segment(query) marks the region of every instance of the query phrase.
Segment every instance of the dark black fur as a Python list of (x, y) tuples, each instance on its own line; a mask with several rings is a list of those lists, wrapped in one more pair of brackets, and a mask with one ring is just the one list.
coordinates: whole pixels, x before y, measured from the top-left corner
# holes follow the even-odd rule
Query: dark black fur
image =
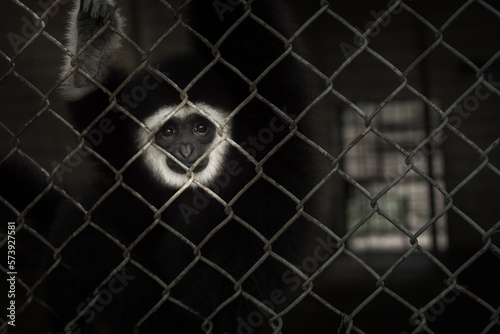
[(55, 184), (47, 182), (48, 176), (42, 172), (39, 165), (15, 152), (11, 156), (4, 158), (0, 157), (0, 195), (3, 201), (0, 205), (0, 217), (5, 221), (16, 221), (19, 223), (23, 222), (30, 228), (35, 229), (42, 237), (47, 237), (50, 229), (50, 222), (55, 221), (56, 211), (56, 206), (65, 198), (64, 191), (54, 190), (58, 187)]
[[(61, 260), (48, 277), (48, 303), (56, 313), (53, 323), (55, 333), (69, 326), (77, 333), (132, 333), (134, 326), (139, 325), (140, 333), (200, 333), (204, 319), (210, 317), (205, 327), (213, 326), (213, 333), (247, 333), (248, 315), (255, 311), (265, 314), (264, 324), (250, 327), (256, 333), (271, 333), (267, 315), (236, 288), (241, 282), (242, 290), (260, 300), (270, 300), (273, 290), (282, 287), (281, 275), (286, 268), (270, 256), (266, 257), (265, 244), (245, 223), (269, 241), (297, 212), (297, 204), (262, 176), (259, 169), (238, 149), (232, 147), (227, 158), (229, 170), (210, 186), (223, 201), (230, 202), (245, 187), (249, 188), (228, 208), (199, 188), (189, 188), (182, 192), (162, 186), (147, 172), (139, 159), (134, 160), (122, 173), (122, 169), (137, 152), (134, 135), (140, 126), (118, 108), (102, 114), (109, 105), (109, 96), (98, 89), (70, 105), (75, 127), (80, 131), (97, 130), (100, 122), (88, 128), (100, 116), (112, 130), (104, 134), (97, 145), (89, 141), (89, 146), (112, 166), (99, 162), (99, 182), (85, 190), (77, 198), (83, 209), (66, 200), (58, 211), (53, 228), (52, 244), (60, 249), (52, 261)], [(288, 56), (253, 87), (223, 64), (217, 64), (187, 92), (190, 101), (206, 103), (230, 112), (245, 100), (253, 89), (293, 119), (311, 102), (304, 66)], [(284, 42), (248, 17), (220, 46), (221, 56), (252, 82), (285, 51)], [(254, 98), (234, 117), (233, 140), (259, 162), (295, 127), (258, 99)], [(294, 136), (263, 164), (264, 174), (301, 200), (312, 188), (310, 147)], [(151, 70), (145, 70), (117, 94), (118, 102), (136, 118), (142, 120), (163, 105), (181, 102), (180, 93)], [(194, 0), (181, 15), (192, 27), (213, 45), (244, 12), (241, 4), (226, 12), (222, 21), (215, 11), (212, 1)], [(212, 50), (194, 37), (197, 53), (163, 61), (157, 68), (182, 89), (213, 59)], [(252, 12), (286, 37), (290, 37), (295, 28), (288, 20), (284, 5), (279, 1), (257, 0), (251, 4)], [(271, 246), (274, 252), (293, 262), (293, 252), (300, 247), (308, 222), (299, 218)], [(144, 76), (151, 76), (161, 84), (148, 93), (148, 98), (134, 106), (126, 105), (120, 97), (130, 95), (133, 89), (144, 82)], [(113, 93), (127, 76), (118, 69), (112, 71), (104, 85)], [(270, 142), (251, 143), (272, 124), (282, 130), (274, 132)], [(197, 246), (222, 222), (226, 222), (199, 250)], [(297, 124), (299, 132), (309, 135), (307, 118)], [(262, 258), (266, 259), (254, 272), (251, 268)], [(216, 308), (225, 302), (225, 306), (215, 313)], [(164, 204), (176, 196), (169, 206)], [(100, 292), (101, 298), (91, 300)], [(156, 311), (145, 317), (156, 306)]]

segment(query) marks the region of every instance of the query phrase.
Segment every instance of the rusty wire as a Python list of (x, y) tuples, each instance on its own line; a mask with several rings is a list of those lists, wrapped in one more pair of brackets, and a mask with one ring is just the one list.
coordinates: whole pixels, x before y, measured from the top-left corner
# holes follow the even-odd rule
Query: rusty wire
[[(484, 150), (449, 122), (450, 113), (479, 85), (484, 85), (493, 94), (500, 97), (499, 89), (486, 82), (484, 73), (492, 63), (500, 57), (500, 50), (481, 68), (444, 40), (443, 35), (451, 24), (475, 2), (500, 19), (500, 12), (484, 1), (467, 1), (438, 28), (412, 9), (412, 1), (397, 0), (365, 31), (361, 31), (346, 20), (326, 1), (321, 1), (316, 11), (296, 32), (291, 38), (285, 38), (248, 9), (245, 13), (214, 46), (200, 32), (196, 32), (179, 16), (173, 26), (161, 35), (149, 50), (143, 50), (127, 34), (107, 25), (101, 29), (112, 29), (143, 56), (143, 60), (115, 92), (109, 92), (97, 82), (92, 81), (109, 95), (110, 106), (80, 134), (49, 105), (54, 93), (69, 75), (60, 79), (45, 94), (15, 69), (17, 60), (37, 39), (45, 38), (66, 54), (71, 54), (63, 44), (46, 31), (44, 20), (60, 1), (56, 1), (40, 15), (19, 0), (9, 0), (22, 9), (25, 15), (33, 19), (38, 29), (14, 56), (10, 57), (0, 50), (0, 57), (7, 65), (7, 70), (0, 74), (0, 84), (8, 77), (17, 80), (40, 97), (41, 106), (16, 134), (0, 122), (1, 130), (7, 133), (11, 141), (10, 150), (0, 163), (14, 153), (19, 154), (44, 173), (47, 179), (47, 187), (25, 208), (16, 208), (0, 196), (0, 202), (17, 216), (17, 232), (24, 231), (34, 236), (49, 248), (55, 263), (32, 284), (28, 284), (21, 275), (16, 282), (26, 290), (26, 301), (17, 308), (18, 315), (29, 311), (30, 305), (37, 304), (49, 309), (48, 305), (40, 298), (37, 290), (49, 274), (59, 265), (64, 265), (60, 251), (85, 228), (95, 228), (116, 244), (123, 252), (123, 259), (96, 288), (94, 297), (72, 322), (68, 324), (68, 328), (93, 307), (99, 298), (98, 291), (127, 265), (132, 265), (153, 279), (165, 291), (155, 305), (136, 325), (139, 332), (141, 324), (167, 300), (176, 304), (201, 318), (201, 314), (169, 295), (170, 291), (197, 262), (209, 264), (234, 285), (234, 293), (204, 320), (203, 327), (206, 333), (212, 333), (211, 319), (232, 300), (241, 295), (270, 314), (269, 324), (277, 334), (281, 332), (285, 315), (299, 305), (306, 297), (312, 298), (343, 320), (337, 327), (345, 333), (370, 333), (356, 326), (356, 318), (378, 295), (385, 294), (408, 309), (417, 325), (413, 332), (434, 333), (425, 313), (452, 291), (457, 290), (475, 301), (490, 314), (489, 323), (482, 329), (483, 334), (500, 327), (500, 303), (492, 304), (458, 283), (457, 278), (484, 253), (489, 251), (500, 255), (500, 250), (492, 241), (493, 235), (499, 231), (499, 223), (486, 230), (453, 203), (453, 197), (469, 183), (480, 171), (487, 169), (500, 177), (500, 170), (489, 161), (488, 154), (500, 144), (500, 137)], [(231, 201), (224, 201), (208, 188), (191, 178), (190, 182), (194, 182), (204, 189), (224, 207), (227, 217), (197, 246), (161, 219), (161, 214), (190, 184), (183, 186), (170, 201), (160, 208), (156, 208), (124, 182), (121, 175), (152, 143), (148, 142), (121, 170), (117, 170), (98, 153), (85, 145), (84, 138), (88, 131), (113, 108), (117, 108), (148, 132), (145, 125), (117, 103), (117, 94), (131, 79), (135, 73), (147, 67), (165, 80), (170, 80), (148, 64), (147, 57), (178, 27), (185, 28), (210, 47), (215, 59), (192, 81), (192, 85), (217, 63), (225, 64), (250, 86), (248, 98), (229, 115), (228, 122), (251, 99), (256, 98), (268, 105), (289, 123), (290, 133), (261, 161), (257, 161), (230, 138), (225, 139), (255, 165), (256, 175)], [(408, 82), (407, 76), (438, 47), (443, 47), (476, 72), (477, 80), (444, 111)], [(292, 137), (298, 137), (330, 161), (330, 172), (303, 198), (298, 198), (266, 174), (262, 165)], [(288, 55), (295, 58), (307, 67), (324, 85), (323, 89), (309, 106), (293, 119), (277, 106), (272, 105), (255, 88), (261, 79)], [(274, 34), (283, 44), (283, 54), (253, 81), (222, 57), (218, 49), (230, 33), (245, 19), (254, 20)], [(370, 46), (369, 36), (394, 10), (401, 10), (415, 17), (435, 35), (435, 41), (406, 68), (399, 69)], [(319, 145), (299, 131), (300, 121), (309, 114), (315, 105), (327, 95), (334, 95), (350, 108), (363, 120), (365, 128), (352, 142), (346, 143), (337, 156), (333, 156)], [(414, 164), (413, 158), (430, 142), (447, 128), (480, 155), (481, 163), (452, 189), (446, 189)], [(293, 49), (292, 42), (321, 16), (327, 16), (349, 29), (359, 40), (356, 50), (330, 75), (322, 72)], [(304, 205), (327, 182), (335, 176), (339, 176), (367, 198), (372, 210), (343, 236), (336, 235), (327, 224), (314, 218), (305, 210)], [(334, 87), (335, 80), (357, 57), (368, 54), (395, 74), (399, 81), (398, 87), (369, 115)], [(444, 197), (444, 207), (416, 232), (412, 232), (379, 206), (379, 200), (406, 177), (411, 172), (418, 174)], [(371, 192), (341, 168), (342, 159), (364, 138), (373, 134), (404, 157), (406, 166), (397, 177), (376, 193)], [(373, 121), (403, 90), (411, 93), (429, 107), (439, 118), (439, 123), (427, 137), (410, 151), (385, 135)], [(252, 184), (263, 178), (296, 203), (296, 213), (271, 239), (267, 239), (232, 210), (232, 206)], [(232, 218), (259, 238), (264, 244), (264, 254), (239, 280), (203, 256), (201, 247)], [(457, 214), (482, 236), (484, 246), (472, 257), (454, 270), (449, 268), (437, 257), (419, 244), (418, 237), (451, 210)], [(155, 215), (150, 227), (129, 246), (122, 245), (116, 238), (92, 222), (91, 215), (117, 187), (122, 187), (142, 201)], [(272, 244), (300, 217), (305, 218), (335, 240), (337, 250), (312, 273), (306, 273), (273, 251)], [(189, 266), (171, 282), (164, 282), (129, 255), (133, 248), (156, 226), (163, 227), (192, 249), (195, 256)], [(382, 216), (407, 238), (411, 246), (381, 275), (348, 247), (348, 240), (374, 215)], [(85, 150), (116, 174), (116, 183), (87, 211), (56, 182), (56, 175), (65, 164), (81, 150)], [(341, 309), (314, 290), (314, 283), (324, 270), (337, 261), (340, 256), (345, 256), (355, 261), (376, 281), (374, 290), (352, 310)], [(49, 190), (55, 190), (70, 200), (85, 216), (85, 223), (58, 249), (24, 221), (27, 213)], [(57, 118), (77, 137), (78, 145), (51, 171), (45, 170), (18, 146), (25, 132), (35, 120), (48, 112)], [(414, 305), (384, 284), (399, 265), (414, 253), (423, 253), (446, 277), (444, 288), (424, 305)], [(242, 289), (242, 283), (269, 258), (277, 260), (303, 280), (302, 291), (284, 310), (276, 311)], [(190, 87), (182, 90), (170, 82), (184, 100), (178, 107), (189, 103), (186, 94)], [(9, 326), (1, 314), (1, 331), (7, 333)], [(167, 1), (160, 1), (172, 14), (177, 14)], [(92, 79), (76, 65), (73, 69)], [(0, 241), (0, 249), (5, 249), (7, 240)], [(9, 272), (2, 262), (0, 270), (5, 273)]]

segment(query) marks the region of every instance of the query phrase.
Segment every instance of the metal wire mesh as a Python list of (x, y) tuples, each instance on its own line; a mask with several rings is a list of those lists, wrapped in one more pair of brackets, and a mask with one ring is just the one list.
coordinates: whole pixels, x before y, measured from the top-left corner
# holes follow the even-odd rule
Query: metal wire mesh
[[(223, 63), (250, 86), (249, 100), (256, 98), (269, 106), (290, 125), (290, 132), (259, 161), (229, 137), (222, 137), (255, 165), (256, 177), (229, 202), (192, 177), (171, 199), (160, 208), (156, 208), (139, 193), (123, 181), (122, 174), (153, 142), (149, 142), (119, 171), (96, 151), (85, 145), (85, 139), (93, 125), (105, 119), (112, 108), (117, 108), (146, 130), (146, 126), (124, 107), (118, 91), (110, 92), (78, 67), (74, 67), (109, 95), (110, 106), (85, 131), (77, 132), (50, 100), (58, 99), (56, 91), (70, 75), (54, 80), (41, 90), (19, 63), (24, 64), (23, 55), (35, 48), (40, 40), (50, 44), (63, 54), (70, 54), (59, 36), (48, 29), (53, 20), (66, 9), (68, 1), (31, 2), (10, 0), (18, 9), (14, 21), (22, 23), (21, 28), (7, 33), (10, 49), (0, 50), (2, 65), (0, 84), (5, 88), (13, 80), (41, 104), (30, 111), (23, 124), (13, 127), (7, 122), (0, 122), (4, 147), (1, 163), (18, 154), (27, 164), (42, 172), (48, 182), (25, 207), (17, 207), (1, 196), (0, 201), (8, 214), (2, 221), (3, 236), (0, 245), (2, 257), (10, 250), (9, 231), (15, 231), (18, 263), (32, 257), (30, 247), (35, 244), (53, 257), (54, 261), (34, 276), (26, 277), (20, 269), (16, 275), (3, 258), (0, 270), (15, 281), (17, 326), (36, 330), (45, 326), (44, 315), (52, 312), (41, 291), (46, 279), (56, 267), (65, 265), (61, 253), (67, 243), (85, 229), (91, 227), (99, 231), (123, 252), (123, 259), (94, 290), (101, 292), (89, 298), (68, 328), (100, 306), (128, 281), (126, 267), (132, 265), (146, 275), (163, 290), (163, 294), (136, 326), (140, 327), (167, 300), (201, 317), (199, 313), (170, 295), (170, 291), (200, 261), (216, 270), (234, 286), (234, 293), (203, 319), (202, 330), (212, 334), (212, 319), (233, 300), (242, 296), (270, 314), (266, 317), (261, 314), (241, 315), (247, 332), (252, 332), (253, 324), (268, 322), (275, 333), (286, 332), (289, 315), (301, 318), (300, 322), (314, 333), (383, 333), (442, 333), (459, 328), (456, 324), (467, 319), (437, 325), (445, 310), (455, 306), (460, 314), (468, 314), (468, 302), (473, 302), (477, 333), (500, 333), (500, 297), (497, 289), (490, 285), (492, 294), (479, 294), (460, 280), (485, 254), (494, 255), (490, 264), (493, 277), (486, 282), (498, 281), (500, 249), (495, 243), (495, 235), (499, 230), (499, 222), (470, 216), (456, 201), (457, 196), (474, 183), (478, 174), (488, 172), (492, 183), (499, 184), (498, 147), (500, 140), (495, 124), (490, 124), (495, 139), (481, 146), (465, 134), (460, 124), (470, 121), (464, 116), (456, 123), (457, 108), (466, 103), (495, 99), (496, 108), (500, 97), (500, 79), (492, 72), (500, 56), (499, 44), (480, 66), (446, 39), (446, 33), (475, 6), (489, 13), (498, 26), (500, 12), (491, 2), (470, 0), (463, 2), (437, 24), (420, 14), (415, 1), (392, 0), (361, 30), (337, 11), (334, 3), (320, 1), (291, 38), (283, 37), (248, 8), (242, 17), (212, 49), (214, 60), (199, 74), (200, 78), (216, 63)], [(283, 54), (253, 82), (220, 55), (218, 48), (245, 18), (253, 20), (275, 34), (285, 46)], [(324, 86), (306, 109), (293, 118), (277, 106), (273, 106), (256, 88), (259, 82), (288, 55), (303, 63)], [(263, 165), (293, 137), (299, 138), (328, 160), (329, 170), (304, 198), (299, 198), (267, 175)], [(196, 245), (161, 219), (161, 214), (194, 182), (221, 204), (228, 217)], [(232, 207), (258, 179), (265, 179), (295, 203), (297, 211), (270, 240), (234, 212)], [(242, 278), (236, 278), (203, 255), (202, 247), (231, 220), (236, 220), (262, 241), (264, 253)], [(92, 214), (118, 187), (123, 187), (155, 213), (150, 226), (135, 242), (127, 246), (91, 220)], [(194, 259), (173, 282), (164, 282), (129, 254), (155, 227), (162, 227), (184, 242), (193, 251)], [(334, 97), (365, 126), (352, 141), (343, 144), (335, 153), (300, 132), (300, 124), (326, 97)], [(368, 199), (370, 209), (366, 215), (342, 234), (333, 228), (331, 222), (312, 216), (304, 207), (331, 181), (337, 178)], [(343, 164), (353, 148), (368, 137), (374, 135), (403, 159), (405, 166), (383, 187), (374, 191), (352, 176)], [(379, 202), (392, 190), (416, 173), (442, 200), (440, 208), (416, 232), (391, 215)], [(458, 61), (474, 73), (475, 79), (464, 89), (457, 86), (453, 102), (443, 107), (410, 78), (438, 49), (446, 51), (449, 58)], [(417, 144), (409, 148), (390, 138), (375, 122), (386, 108), (405, 94), (422, 103), (437, 121)], [(26, 217), (50, 191), (55, 191), (69, 200), (85, 217), (85, 222), (61, 247), (55, 247), (44, 234), (32, 227)], [(453, 185), (445, 185), (414, 160), (416, 156), (424, 154), (445, 133), (472, 149), (480, 161)], [(344, 56), (331, 74), (321, 70), (310, 59), (294, 49), (293, 41), (304, 36), (320, 20), (329, 20), (346, 28), (354, 42), (344, 41), (338, 46)], [(72, 162), (82, 159), (82, 152), (95, 158), (114, 173), (116, 182), (90, 209), (85, 209), (60, 182), (64, 173), (70, 173)], [(421, 236), (452, 212), (482, 240), (482, 245), (458, 264), (450, 264), (441, 253), (420, 244)], [(434, 40), (405, 67), (394, 65), (376, 45), (377, 38), (398, 17), (413, 17)], [(337, 84), (343, 74), (354, 76), (357, 85), (362, 85), (362, 78), (352, 74), (352, 66), (360, 57), (366, 57), (389, 72), (394, 86), (372, 112), (363, 109), (358, 102), (348, 98)], [(381, 270), (349, 245), (356, 234), (374, 216), (382, 216), (407, 241), (406, 248), (390, 259), (391, 263)], [(33, 125), (48, 115), (66, 129), (75, 144), (68, 146), (62, 159), (47, 167), (24, 148), (23, 143)], [(310, 252), (301, 259), (299, 267), (273, 251), (272, 245), (299, 218), (305, 218), (320, 231)], [(270, 257), (284, 265), (289, 275), (283, 289), (265, 300), (259, 300), (243, 289), (242, 283)], [(405, 281), (393, 282), (398, 270), (417, 254), (429, 262), (444, 282), (430, 286), (424, 294), (417, 286), (408, 288), (413, 294), (400, 293)], [(144, 59), (120, 87), (125, 86), (137, 72), (145, 68), (163, 80), (170, 81), (168, 77), (149, 64), (149, 56), (178, 29), (185, 29), (207, 44), (208, 40), (179, 18), (145, 51), (131, 36), (111, 26), (103, 26), (103, 30), (112, 29)], [(349, 268), (341, 265), (346, 261), (360, 267), (366, 279), (362, 286), (349, 288), (366, 292), (354, 302), (345, 304), (330, 296), (343, 287), (330, 285), (325, 272), (349, 276)], [(0, 317), (2, 333), (14, 333), (16, 329), (4, 312)], [(385, 303), (403, 311), (390, 314), (372, 309)], [(184, 104), (200, 109), (186, 98), (189, 87), (183, 90), (177, 87)], [(159, 1), (173, 18), (177, 12), (176, 7), (165, 1)], [(286, 299), (286, 290), (300, 290), (293, 300)], [(385, 330), (381, 326), (382, 318), (396, 325)], [(481, 203), (471, 193), (466, 196), (480, 207)], [(229, 116), (226, 123), (239, 113), (237, 108)], [(493, 31), (482, 31), (482, 34), (499, 33), (496, 25)], [(421, 293), (426, 296), (415, 303), (415, 296)], [(6, 224), (15, 217), (15, 226)], [(374, 316), (366, 321), (366, 312)], [(219, 124), (222, 133), (226, 124)], [(482, 211), (495, 210), (485, 206)]]

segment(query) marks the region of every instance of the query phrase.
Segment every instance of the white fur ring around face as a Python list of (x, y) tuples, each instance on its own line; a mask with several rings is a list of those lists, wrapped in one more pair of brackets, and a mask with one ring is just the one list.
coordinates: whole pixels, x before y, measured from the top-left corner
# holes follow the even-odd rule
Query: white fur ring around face
[[(190, 172), (188, 171), (184, 174), (173, 171), (168, 167), (164, 152), (154, 144), (150, 144), (142, 156), (145, 165), (162, 184), (175, 188), (179, 188), (189, 181)], [(194, 178), (198, 181), (207, 185), (214, 181), (219, 174), (223, 171), (227, 153), (231, 145), (223, 138), (231, 136), (231, 128), (228, 123), (222, 131), (223, 136), (218, 135), (220, 131), (216, 131), (216, 135), (210, 146), (212, 150), (209, 154), (209, 161), (207, 166), (202, 171), (194, 173)], [(158, 127), (163, 125), (165, 119), (176, 109), (176, 105), (163, 107), (144, 120), (144, 123), (151, 132), (155, 131)], [(198, 104), (197, 106), (212, 117), (217, 124), (213, 124), (218, 130), (223, 123), (227, 113), (221, 111), (207, 104)], [(186, 106), (174, 113), (176, 118), (182, 120), (193, 114), (200, 113), (193, 108)], [(138, 150), (148, 144), (150, 133), (141, 129), (137, 137)]]

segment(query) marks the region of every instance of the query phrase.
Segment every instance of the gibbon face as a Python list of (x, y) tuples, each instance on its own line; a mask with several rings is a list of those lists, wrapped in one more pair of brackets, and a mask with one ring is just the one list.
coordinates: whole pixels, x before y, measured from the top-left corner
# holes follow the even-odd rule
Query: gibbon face
[(189, 181), (192, 173), (195, 180), (207, 185), (214, 181), (223, 169), (230, 146), (225, 138), (231, 136), (231, 127), (229, 123), (222, 127), (227, 113), (206, 104), (198, 104), (196, 105), (213, 119), (210, 120), (192, 107), (186, 106), (176, 111), (177, 105), (172, 105), (163, 107), (145, 119), (144, 123), (150, 132), (140, 129), (137, 138), (138, 150), (142, 149), (145, 145), (149, 145), (142, 156), (143, 162), (148, 170), (164, 185), (174, 188), (179, 188)]

